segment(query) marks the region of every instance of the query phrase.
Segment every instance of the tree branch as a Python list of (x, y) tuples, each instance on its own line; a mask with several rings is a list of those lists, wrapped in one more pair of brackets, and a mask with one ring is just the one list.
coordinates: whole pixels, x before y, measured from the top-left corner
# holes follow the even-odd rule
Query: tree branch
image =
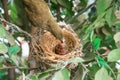
[(11, 23), (2, 18), (0, 18), (0, 22), (4, 22), (8, 25), (10, 26), (8, 27), (12, 27), (18, 30), (18, 31), (23, 33), (27, 35), (32, 38), (31, 34), (30, 34), (27, 32), (23, 30), (14, 24)]
[(22, 67), (12, 66), (8, 66), (6, 67), (0, 68), (0, 70), (7, 69), (21, 69), (25, 70), (23, 69), (28, 70), (32, 70), (40, 68), (38, 67), (31, 68), (29, 67)]
[(94, 6), (95, 6), (95, 3), (97, 2), (95, 2), (93, 3), (86, 8), (81, 11), (76, 15), (74, 16), (65, 23), (69, 24), (70, 23), (80, 15), (82, 14), (89, 9)]

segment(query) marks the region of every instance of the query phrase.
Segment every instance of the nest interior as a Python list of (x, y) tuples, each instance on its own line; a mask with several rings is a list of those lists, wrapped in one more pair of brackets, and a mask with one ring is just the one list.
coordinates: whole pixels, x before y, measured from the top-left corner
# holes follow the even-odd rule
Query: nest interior
[(37, 63), (40, 62), (47, 64), (47, 65), (55, 67), (55, 65), (60, 64), (58, 63), (63, 63), (72, 58), (78, 57), (82, 56), (82, 47), (80, 41), (77, 36), (70, 27), (66, 26), (63, 28), (62, 26), (63, 32), (63, 42), (62, 42), (59, 40), (53, 35), (52, 34), (51, 32), (47, 31), (42, 32), (39, 30), (35, 33), (39, 33), (38, 37), (37, 38), (33, 38), (31, 42), (31, 48), (32, 52), (31, 50), (32, 54), (31, 52), (32, 57), (34, 57), (34, 58)]

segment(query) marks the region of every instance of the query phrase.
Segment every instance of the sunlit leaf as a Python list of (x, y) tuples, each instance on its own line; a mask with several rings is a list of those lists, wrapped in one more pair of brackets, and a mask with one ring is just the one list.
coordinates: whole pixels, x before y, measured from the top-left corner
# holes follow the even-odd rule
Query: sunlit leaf
[(9, 61), (13, 63), (14, 65), (19, 66), (19, 61), (17, 56), (15, 55), (11, 55), (9, 59)]
[(109, 80), (109, 78), (107, 70), (106, 70), (103, 66), (100, 70), (99, 69), (95, 75), (95, 80)]
[[(5, 61), (5, 57), (4, 56), (0, 56), (0, 63), (4, 62)], [(1, 64), (0, 66), (1, 68)]]
[(18, 51), (19, 53), (20, 48), (17, 46), (11, 46), (8, 50), (8, 54), (11, 56), (17, 53)]
[(115, 22), (115, 26), (116, 26), (120, 27), (120, 22), (116, 23)]
[(53, 3), (57, 4), (57, 0), (51, 0)]
[(109, 62), (113, 62), (119, 60), (120, 60), (120, 48), (116, 49), (115, 49), (110, 52), (107, 57), (107, 58)]
[(30, 78), (30, 80), (39, 80), (37, 75), (32, 75)]
[(51, 72), (57, 69), (53, 68), (50, 68), (44, 71), (45, 72), (40, 72), (39, 76), (38, 76), (40, 80), (47, 80), (45, 79), (51, 76), (51, 75), (50, 71)]
[(94, 49), (96, 49), (96, 51), (99, 47), (101, 43), (101, 39), (100, 38), (96, 38), (95, 40), (94, 38), (93, 45)]
[(114, 36), (114, 40), (116, 44), (117, 47), (120, 48), (120, 32), (117, 32)]
[(5, 30), (1, 25), (0, 23), (0, 38), (2, 38), (6, 36), (6, 31)]
[(39, 75), (39, 79), (42, 80), (46, 80), (46, 78), (50, 77), (50, 73), (46, 72), (47, 73), (43, 73)]
[(67, 69), (63, 69), (55, 73), (52, 79), (53, 80), (70, 80), (70, 73)]
[(103, 19), (101, 19), (95, 24), (95, 28), (99, 28), (103, 26), (104, 26), (105, 22), (105, 19), (101, 18)]
[(14, 37), (10, 34), (7, 32), (6, 37), (6, 38), (10, 44), (12, 46), (16, 44), (15, 41)]
[(111, 35), (111, 34), (108, 30), (108, 28), (107, 30), (104, 26), (102, 29), (102, 32), (106, 35)]
[(110, 26), (111, 26), (113, 22), (112, 21), (113, 17), (114, 17), (112, 13), (113, 13), (113, 8), (111, 8), (107, 10), (105, 17), (106, 20), (109, 25)]
[(6, 45), (4, 43), (0, 43), (0, 53), (7, 53), (8, 49)]
[(75, 57), (77, 58), (73, 58), (68, 61), (68, 63), (72, 63), (77, 62), (78, 63), (86, 61), (85, 60), (79, 57)]
[(120, 80), (120, 74), (117, 75), (117, 80)]
[(97, 12), (98, 15), (102, 14), (104, 12), (108, 5), (107, 4), (108, 0), (97, 0), (96, 4)]

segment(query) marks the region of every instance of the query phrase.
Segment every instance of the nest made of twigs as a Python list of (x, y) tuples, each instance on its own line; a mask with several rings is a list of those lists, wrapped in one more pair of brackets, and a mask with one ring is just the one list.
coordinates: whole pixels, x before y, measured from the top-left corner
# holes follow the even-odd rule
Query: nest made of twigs
[(34, 57), (36, 61), (41, 62), (42, 62), (49, 65), (54, 67), (58, 64), (62, 64), (60, 63), (64, 64), (67, 61), (72, 58), (79, 57), (82, 55), (82, 47), (80, 41), (77, 36), (71, 29), (72, 28), (65, 27), (63, 28), (62, 26), (63, 32), (63, 37), (64, 39), (62, 43), (60, 40), (59, 40), (50, 32), (49, 31), (39, 32), (40, 33), (38, 38), (34, 39), (33, 37), (31, 44), (32, 44), (31, 51), (32, 49), (32, 54)]

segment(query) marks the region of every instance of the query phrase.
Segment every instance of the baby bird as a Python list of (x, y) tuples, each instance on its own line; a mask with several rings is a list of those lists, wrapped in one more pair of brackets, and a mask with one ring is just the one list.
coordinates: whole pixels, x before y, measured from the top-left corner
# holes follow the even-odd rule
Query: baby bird
[(65, 43), (60, 43), (62, 44), (57, 44), (55, 47), (55, 53), (61, 55), (65, 55), (67, 52), (66, 48)]

